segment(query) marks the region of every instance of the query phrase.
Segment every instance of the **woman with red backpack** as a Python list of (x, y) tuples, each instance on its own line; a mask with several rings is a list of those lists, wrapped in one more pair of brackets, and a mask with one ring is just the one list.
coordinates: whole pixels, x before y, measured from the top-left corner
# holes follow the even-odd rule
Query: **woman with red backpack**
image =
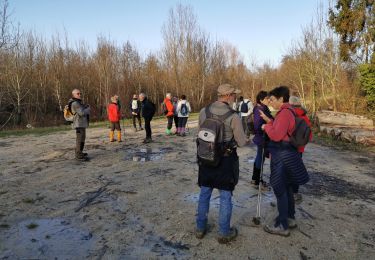
[[(301, 106), (301, 102), (299, 97), (295, 96), (290, 96), (289, 100), (289, 104), (292, 106), (297, 117), (302, 118), (307, 124), (311, 129), (311, 122), (308, 117), (306, 109)], [(293, 189), (294, 197), (296, 203), (300, 203), (302, 201), (302, 197), (299, 193), (299, 185), (293, 185)], [(305, 146), (300, 146), (299, 148), (298, 146), (298, 151), (302, 158), (302, 155), (305, 149)], [(310, 135), (310, 142), (312, 138), (312, 132)]]

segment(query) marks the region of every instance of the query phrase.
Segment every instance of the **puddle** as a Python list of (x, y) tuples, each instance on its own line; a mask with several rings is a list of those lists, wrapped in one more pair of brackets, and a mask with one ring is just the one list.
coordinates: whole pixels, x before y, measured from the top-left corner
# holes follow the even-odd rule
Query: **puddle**
[(40, 219), (38, 220), (29, 220), (23, 221), (5, 233), (5, 238), (2, 244), (3, 253), (0, 255), (0, 259), (28, 259), (32, 258), (53, 259), (57, 257), (64, 259), (79, 258), (84, 258), (88, 257), (89, 253), (94, 247), (95, 240), (90, 232), (78, 229), (72, 226), (68, 221), (61, 219)]
[(166, 147), (164, 148), (159, 148), (161, 149), (155, 148), (150, 148), (132, 149), (126, 150), (126, 153), (125, 160), (130, 161), (142, 162), (163, 160), (162, 159), (164, 158), (165, 154), (174, 150), (170, 147)]

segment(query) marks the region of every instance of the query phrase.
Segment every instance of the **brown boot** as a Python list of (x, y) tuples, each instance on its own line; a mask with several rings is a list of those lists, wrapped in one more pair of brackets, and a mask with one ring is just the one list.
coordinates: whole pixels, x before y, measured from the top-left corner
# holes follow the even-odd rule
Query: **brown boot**
[(110, 138), (110, 142), (114, 142), (114, 131), (110, 131), (109, 138)]
[(118, 142), (122, 142), (121, 135), (121, 131), (117, 131), (117, 140)]

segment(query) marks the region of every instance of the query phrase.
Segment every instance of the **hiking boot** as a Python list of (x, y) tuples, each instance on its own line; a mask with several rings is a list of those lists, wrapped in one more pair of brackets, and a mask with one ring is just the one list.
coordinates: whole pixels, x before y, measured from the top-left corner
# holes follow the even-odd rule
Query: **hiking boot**
[(205, 235), (207, 232), (207, 228), (203, 229), (205, 230), (196, 229), (195, 232), (195, 237), (198, 239), (202, 239)]
[(288, 225), (290, 229), (298, 228), (297, 227), (297, 223), (295, 219), (289, 218), (288, 219)]
[(142, 127), (140, 127), (140, 130), (144, 130), (144, 128)]
[(237, 229), (235, 227), (231, 227), (233, 228), (230, 228), (230, 231), (228, 235), (222, 236), (224, 235), (219, 235), (218, 239), (217, 239), (220, 244), (226, 244), (233, 240), (237, 237), (238, 233)]
[(147, 138), (145, 139), (144, 139), (143, 143), (151, 143), (152, 141), (152, 139), (151, 138)]
[(75, 159), (79, 161), (87, 161), (88, 159), (88, 157), (83, 155), (84, 154), (80, 155), (76, 155)]
[(268, 232), (268, 233), (282, 236), (287, 237), (291, 234), (290, 233), (289, 229), (285, 229), (280, 225), (276, 227), (267, 225), (264, 226), (264, 231)]
[(294, 196), (294, 200), (296, 204), (300, 204), (302, 201), (302, 195), (299, 193), (294, 193), (293, 196)]

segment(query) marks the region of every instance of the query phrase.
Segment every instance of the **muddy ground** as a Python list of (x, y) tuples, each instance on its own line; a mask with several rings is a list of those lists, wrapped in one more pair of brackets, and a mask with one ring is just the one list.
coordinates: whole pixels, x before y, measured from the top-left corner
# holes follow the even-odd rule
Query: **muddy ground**
[[(9, 137), (0, 139), (0, 259), (193, 259), (375, 259), (375, 154), (362, 154), (309, 143), (304, 155), (304, 159), (312, 180), (300, 190), (304, 200), (295, 208), (299, 227), (287, 238), (271, 235), (258, 228), (250, 227), (251, 219), (256, 213), (257, 191), (249, 185), (255, 152), (254, 145), (239, 149), (240, 163), (240, 181), (234, 192), (234, 204), (232, 222), (240, 232), (236, 240), (228, 245), (220, 245), (217, 241), (218, 192), (213, 193), (209, 219), (212, 229), (202, 241), (195, 238), (194, 233), (196, 206), (199, 189), (197, 185), (197, 166), (195, 160), (195, 122), (190, 122), (190, 134), (184, 138), (175, 136), (167, 137), (163, 135), (164, 123), (153, 122), (155, 142), (145, 145), (141, 143), (145, 132), (133, 132), (126, 129), (125, 143), (108, 143), (108, 129), (88, 129), (86, 149), (91, 159), (87, 162), (78, 162), (73, 159), (74, 131), (69, 131), (40, 136)], [(271, 191), (263, 194), (262, 207), (263, 223), (270, 222), (275, 215), (274, 197)], [(269, 175), (269, 161), (265, 163), (266, 180)]]

